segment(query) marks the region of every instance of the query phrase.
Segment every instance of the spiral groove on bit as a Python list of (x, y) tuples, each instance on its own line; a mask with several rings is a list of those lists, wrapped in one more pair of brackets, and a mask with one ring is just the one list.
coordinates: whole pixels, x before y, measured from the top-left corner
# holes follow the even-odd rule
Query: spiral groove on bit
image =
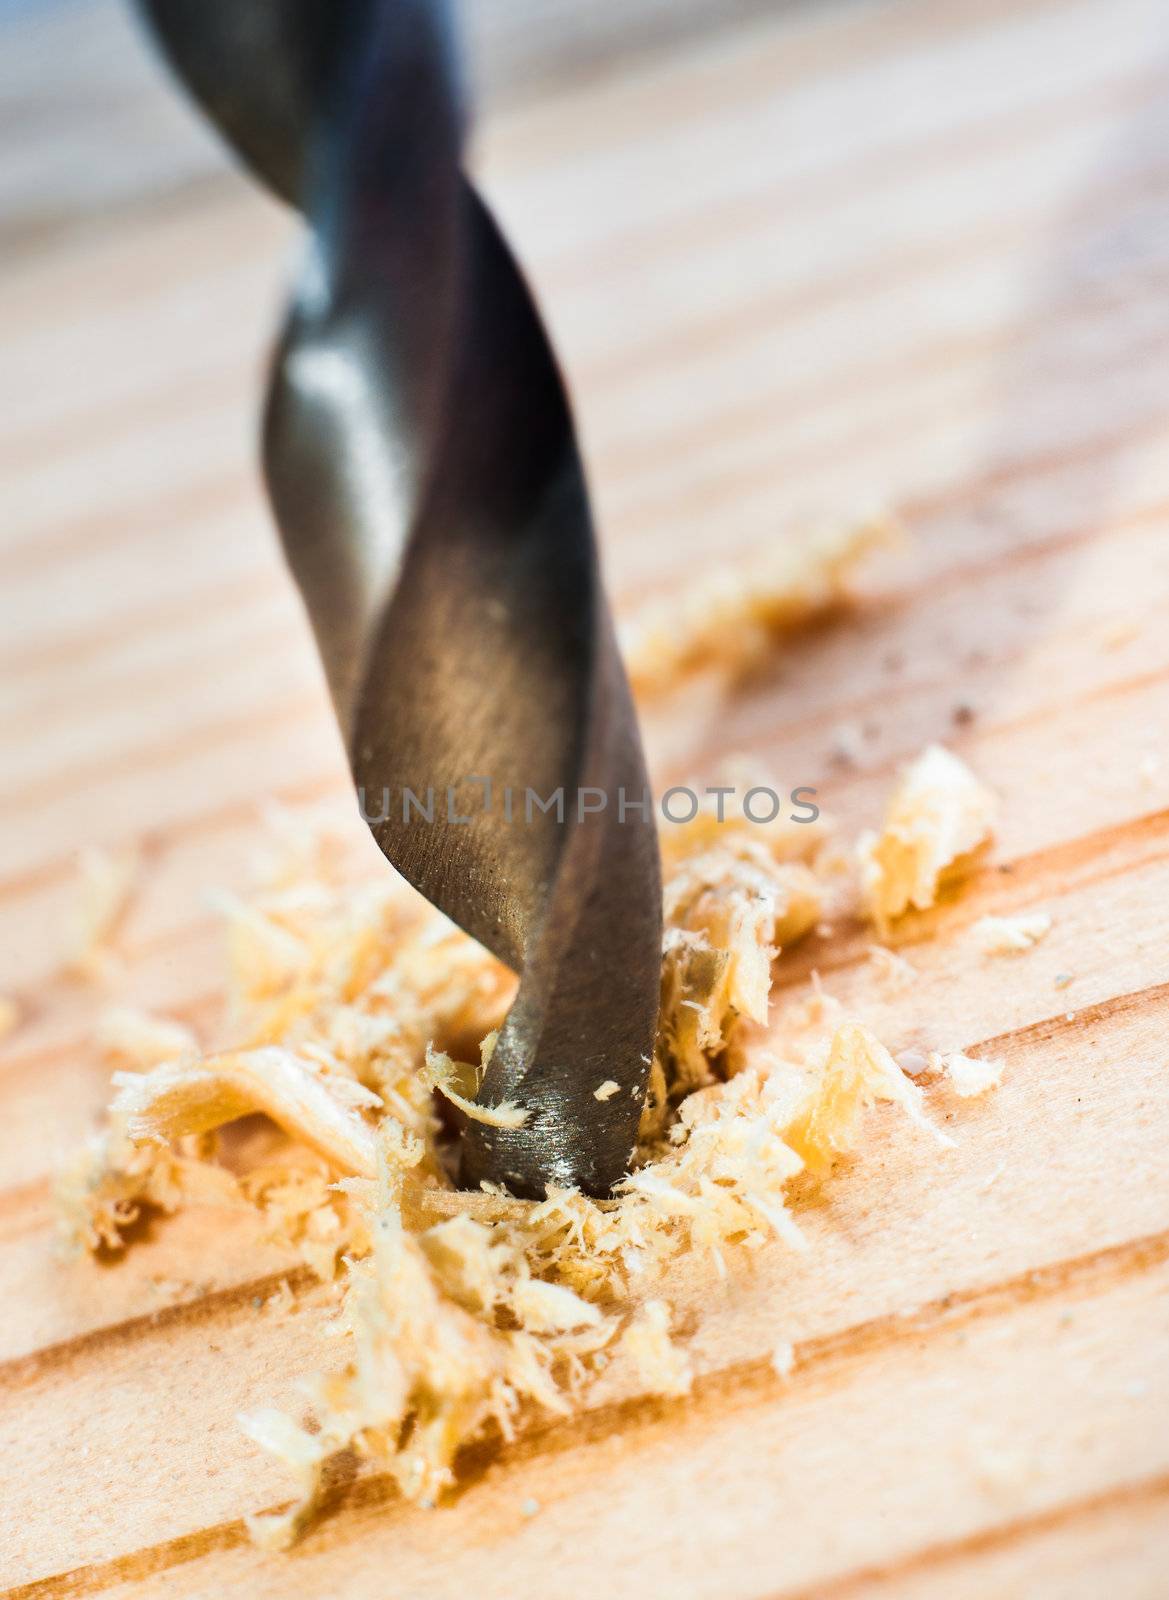
[[(421, 892), (521, 976), (478, 1096), (482, 1103), (516, 1100), (530, 1113), (521, 1129), (468, 1124), (463, 1131), (462, 1180), (492, 1179), (532, 1195), (554, 1182), (606, 1193), (628, 1168), (647, 1079), (658, 1004), (661, 919), (657, 840), (649, 806), (639, 732), (600, 580), (585, 481), (563, 383), (528, 289), (491, 215), (460, 169), (463, 113), (444, 6), (419, 0), (140, 0), (177, 71), (234, 148), (271, 188), (305, 212), (312, 237), (274, 363), (264, 426), (264, 470), (286, 554), (306, 602), (352, 765), (380, 849)], [(437, 795), (434, 824), (403, 818), (403, 789)], [(565, 790), (565, 820), (525, 800)], [(593, 1091), (612, 1078), (620, 1091), (599, 1102)]]

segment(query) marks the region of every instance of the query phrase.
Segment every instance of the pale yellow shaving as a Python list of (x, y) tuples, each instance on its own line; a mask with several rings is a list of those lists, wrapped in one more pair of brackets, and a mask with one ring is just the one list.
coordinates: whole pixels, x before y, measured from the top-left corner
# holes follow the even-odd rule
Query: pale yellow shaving
[(671, 1316), (668, 1306), (660, 1300), (649, 1300), (640, 1308), (622, 1336), (621, 1349), (634, 1363), (641, 1386), (646, 1393), (675, 1396), (688, 1394), (693, 1384), (693, 1372), (685, 1355), (670, 1339)]
[(122, 1250), (127, 1234), (146, 1208), (168, 1214), (190, 1204), (228, 1205), (245, 1203), (233, 1174), (210, 1161), (156, 1143), (136, 1145), (114, 1125), (90, 1141), (57, 1178), (57, 1201), (66, 1237), (92, 1251), (115, 1252)]
[(428, 1045), (425, 1058), (424, 1075), (427, 1082), (461, 1111), (471, 1120), (481, 1124), (501, 1129), (517, 1129), (524, 1126), (530, 1115), (529, 1110), (509, 1101), (503, 1101), (490, 1105), (480, 1103), (460, 1092), (456, 1086), (461, 1074), (468, 1070), (464, 1064), (456, 1063), (449, 1055)]
[(978, 1096), (1000, 1085), (1004, 1069), (1004, 1063), (998, 1060), (987, 1060), (971, 1057), (961, 1052), (935, 1053), (930, 1055), (930, 1064), (933, 1070), (947, 1076), (956, 1094), (964, 1098)]
[(819, 1082), (787, 1131), (787, 1140), (812, 1170), (823, 1171), (834, 1159), (856, 1147), (862, 1113), (877, 1101), (889, 1100), (898, 1103), (915, 1123), (931, 1132), (941, 1145), (953, 1145), (953, 1141), (929, 1121), (923, 1110), (923, 1091), (904, 1074), (890, 1054), (868, 1030), (857, 1024), (846, 1024), (834, 1033)]
[(762, 559), (754, 558), (749, 569), (705, 565), (692, 586), (647, 604), (620, 629), (629, 678), (638, 697), (646, 698), (673, 688), (688, 675), (711, 670), (737, 676), (754, 668), (772, 652), (778, 640), (842, 603), (849, 597), (850, 582), (866, 557), (877, 550), (900, 548), (905, 533), (892, 516), (883, 512), (860, 521), (827, 522), (795, 530), (774, 540)]
[(237, 1419), (243, 1431), (261, 1448), (278, 1457), (290, 1472), (300, 1491), (298, 1498), (286, 1512), (247, 1515), (244, 1520), (255, 1544), (263, 1549), (274, 1550), (288, 1549), (310, 1521), (317, 1504), (325, 1465), (330, 1453), (329, 1442), (318, 1434), (311, 1434), (284, 1413), (272, 1407), (263, 1407), (249, 1413), (241, 1413)]
[(986, 955), (999, 955), (1025, 952), (1045, 938), (1052, 925), (1052, 918), (1046, 912), (1011, 917), (985, 916), (973, 924), (972, 933), (982, 953)]
[(923, 910), (933, 905), (944, 880), (989, 838), (998, 802), (959, 759), (940, 745), (930, 746), (904, 773), (892, 798), (881, 833), (864, 835), (858, 845), (863, 897), (870, 916), (881, 931), (911, 907)]
[(330, 1088), (322, 1073), (290, 1052), (276, 1046), (209, 1056), (199, 1064), (162, 1066), (145, 1075), (117, 1073), (114, 1080), (120, 1091), (111, 1108), (111, 1118), (134, 1143), (170, 1142), (184, 1135), (207, 1133), (252, 1112), (264, 1112), (276, 1124), (345, 1171), (369, 1176), (374, 1172), (374, 1140), (356, 1107), (380, 1105), (379, 1097), (348, 1078)]

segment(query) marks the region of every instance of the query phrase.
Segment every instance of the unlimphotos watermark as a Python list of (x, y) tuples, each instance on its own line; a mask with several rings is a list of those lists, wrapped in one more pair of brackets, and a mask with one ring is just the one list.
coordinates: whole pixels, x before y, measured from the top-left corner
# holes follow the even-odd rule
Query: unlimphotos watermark
[(574, 789), (561, 785), (542, 795), (535, 787), (499, 784), (483, 775), (467, 775), (456, 783), (440, 787), (384, 786), (372, 799), (364, 785), (357, 790), (360, 815), (371, 827), (398, 819), (405, 826), (470, 826), (482, 815), (501, 816), (505, 823), (530, 826), (546, 816), (563, 825), (607, 812), (615, 815), (619, 824), (648, 820), (655, 813), (664, 824), (683, 825), (693, 821), (704, 810), (712, 812), (718, 822), (740, 817), (750, 824), (767, 825), (782, 820), (798, 824), (813, 824), (820, 815), (815, 788), (801, 785), (784, 794), (762, 783), (741, 790), (735, 785), (710, 785), (698, 790), (687, 785), (673, 785), (655, 797), (648, 788), (630, 793), (623, 785), (612, 792), (600, 787), (585, 786)]

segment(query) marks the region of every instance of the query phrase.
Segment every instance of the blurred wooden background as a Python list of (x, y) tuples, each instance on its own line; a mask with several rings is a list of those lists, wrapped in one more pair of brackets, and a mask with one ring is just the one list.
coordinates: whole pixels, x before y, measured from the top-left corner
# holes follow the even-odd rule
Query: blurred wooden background
[[(53, 1261), (50, 1172), (97, 1120), (108, 1090), (91, 1027), (109, 997), (170, 1010), (213, 1034), (219, 1009), (219, 934), (204, 892), (244, 876), (264, 802), (342, 795), (345, 773), (304, 621), (277, 554), (252, 459), (260, 371), (297, 230), (237, 174), (156, 69), (120, 7), (98, 4), (0, 5), (0, 471), (0, 986), (20, 1010), (0, 1063), (0, 1566), (11, 1596), (594, 1596), (1164, 1596), (1169, 1588), (1169, 1182), (1166, 1178), (1169, 846), (1169, 16), (1160, 0), (882, 0), (796, 5), (508, 0), (470, 8), (482, 107), (474, 163), (541, 292), (577, 398), (613, 589), (623, 609), (724, 559), (751, 560), (805, 507), (899, 506), (916, 539), (913, 557), (876, 575), (859, 619), (815, 632), (747, 693), (651, 729), (661, 771), (703, 774), (725, 752), (754, 750), (789, 784), (815, 784), (847, 829), (876, 816), (899, 762), (943, 737), (1005, 796), (996, 856), (966, 894), (915, 926), (913, 1021), (888, 1004), (892, 1043), (994, 1049), (1009, 1062), (1002, 1090), (950, 1117), (958, 1149), (939, 1155), (881, 1117), (863, 1155), (802, 1222), (814, 1245), (806, 1260), (775, 1250), (725, 1290), (685, 1263), (670, 1295), (703, 1311), (693, 1398), (599, 1413), (477, 1459), (455, 1504), (426, 1514), (367, 1477), (292, 1558), (259, 1557), (246, 1543), (239, 1510), (282, 1501), (287, 1484), (234, 1427), (241, 1406), (283, 1395), (318, 1359), (320, 1312), (309, 1294), (291, 1316), (256, 1310), (284, 1263), (231, 1218), (180, 1217), (113, 1269)], [(119, 938), (123, 969), (98, 993), (62, 970), (79, 847), (139, 850), (142, 879)], [(980, 961), (966, 933), (978, 913), (1049, 909), (1051, 936), (1018, 963)], [(831, 990), (881, 1013), (859, 937), (842, 936), (784, 968), (793, 991), (820, 965)], [(795, 1340), (798, 1367), (783, 1383), (767, 1363), (777, 1337)]]

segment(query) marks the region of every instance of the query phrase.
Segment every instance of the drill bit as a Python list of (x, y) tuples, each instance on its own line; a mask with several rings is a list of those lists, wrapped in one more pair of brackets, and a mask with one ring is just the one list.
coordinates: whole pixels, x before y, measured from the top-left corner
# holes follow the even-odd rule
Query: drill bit
[(646, 1088), (660, 992), (661, 904), (657, 843), (639, 732), (600, 577), (585, 478), (563, 382), (529, 290), (490, 212), (460, 168), (466, 120), (447, 9), (425, 0), (140, 0), (172, 65), (235, 151), (266, 185), (305, 214), (310, 237), (271, 371), (263, 435), (264, 473), (286, 555), (307, 607), (366, 818), (383, 853), (418, 890), (519, 975), (518, 989), (477, 1091), (482, 1105), (517, 1102), (527, 1118), (511, 1129), (468, 1120), (461, 1136), (461, 1182), (498, 1181), (517, 1194), (541, 1195), (551, 1183), (606, 1194), (628, 1169)]

